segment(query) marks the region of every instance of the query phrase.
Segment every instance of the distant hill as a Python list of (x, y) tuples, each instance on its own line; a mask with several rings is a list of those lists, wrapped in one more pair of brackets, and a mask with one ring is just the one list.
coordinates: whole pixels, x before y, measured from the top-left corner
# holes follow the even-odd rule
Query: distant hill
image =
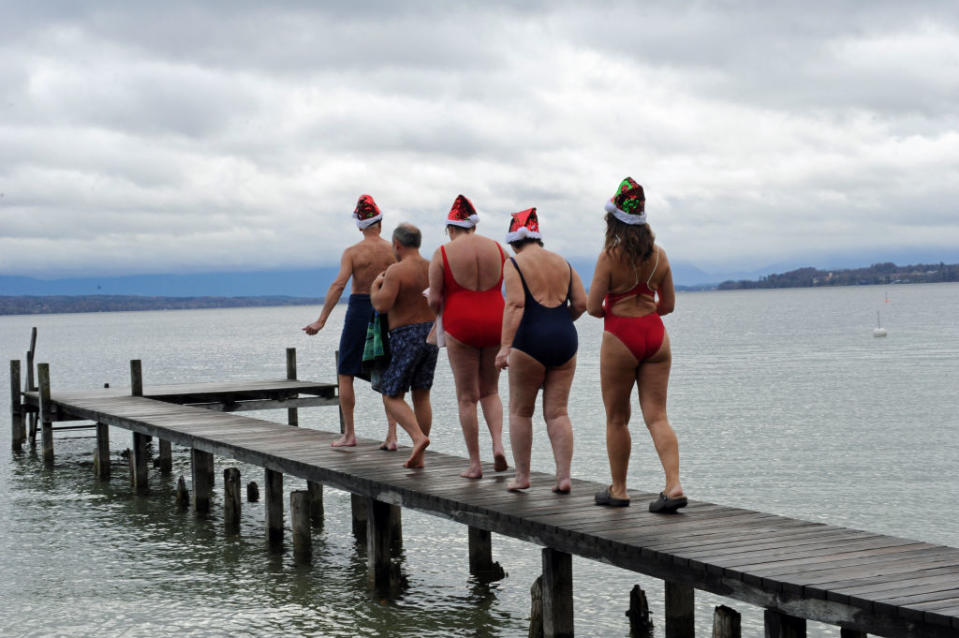
[(718, 286), (719, 290), (836, 286), (949, 282), (959, 281), (959, 264), (948, 265), (943, 263), (899, 266), (891, 262), (882, 262), (865, 268), (822, 270), (810, 267), (801, 268), (780, 274), (771, 274), (755, 280), (725, 281)]
[(63, 295), (59, 296), (0, 296), (0, 315), (31, 314), (65, 314), (69, 313), (197, 309), (307, 305), (318, 305), (324, 303), (322, 298), (291, 297), (279, 296), (237, 297), (172, 297), (105, 295)]

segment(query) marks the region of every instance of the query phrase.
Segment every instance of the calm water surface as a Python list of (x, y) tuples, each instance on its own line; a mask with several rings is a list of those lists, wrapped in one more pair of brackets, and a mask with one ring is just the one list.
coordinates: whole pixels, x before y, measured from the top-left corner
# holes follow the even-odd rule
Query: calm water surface
[[(665, 318), (675, 351), (668, 409), (680, 439), (684, 488), (694, 498), (959, 547), (959, 435), (959, 284), (695, 293), (679, 294), (676, 313)], [(262, 504), (244, 504), (241, 536), (224, 536), (217, 493), (210, 519), (198, 520), (173, 506), (175, 477), (189, 474), (188, 456), (176, 448), (172, 478), (151, 476), (151, 495), (136, 498), (122, 475), (104, 484), (92, 479), (92, 434), (83, 431), (56, 438), (56, 470), (46, 472), (35, 453), (0, 453), (0, 632), (6, 636), (216, 636), (239, 635), (394, 636), (525, 636), (531, 584), (540, 568), (537, 546), (494, 536), (494, 555), (511, 576), (488, 586), (468, 576), (466, 528), (431, 516), (405, 511), (403, 565), (410, 587), (397, 602), (378, 601), (366, 592), (365, 551), (351, 536), (348, 495), (326, 489), (327, 526), (315, 534), (313, 566), (296, 567), (289, 552), (274, 555), (265, 549)], [(31, 326), (39, 327), (38, 361), (50, 362), (53, 387), (62, 390), (128, 384), (129, 359), (142, 358), (146, 383), (285, 377), (285, 347), (297, 347), (300, 378), (333, 380), (333, 356), (344, 311), (340, 306), (321, 335), (308, 339), (299, 329), (319, 314), (314, 307), (0, 317), (0, 349), (4, 362), (24, 356)], [(582, 636), (625, 636), (629, 589), (637, 582), (648, 591), (659, 633), (663, 618), (661, 581), (574, 557), (576, 631)], [(570, 407), (576, 439), (573, 472), (578, 478), (607, 481), (603, 410), (598, 390), (598, 349), (602, 322), (585, 317), (577, 323), (582, 347)], [(448, 366), (442, 354), (434, 388), (434, 449), (465, 456)], [(662, 488), (661, 468), (642, 425), (635, 422), (630, 485), (650, 492)], [(713, 606), (726, 602), (743, 613), (744, 636), (762, 636), (761, 609), (697, 592), (697, 626), (707, 633)], [(358, 433), (371, 438), (382, 436), (385, 426), (377, 394), (358, 388)], [(336, 409), (300, 410), (301, 426), (337, 430)], [(534, 470), (552, 471), (552, 455), (541, 422), (534, 436)], [(130, 445), (128, 432), (113, 429), (111, 442), (115, 455)], [(884, 340), (871, 336), (878, 309), (890, 335)], [(839, 636), (838, 628), (811, 624), (810, 636)], [(263, 481), (260, 468), (240, 465), (244, 480)], [(8, 424), (9, 398), (4, 391), (0, 411)], [(283, 421), (283, 411), (253, 415)], [(286, 491), (304, 487), (288, 477)], [(234, 462), (217, 459), (217, 473)]]

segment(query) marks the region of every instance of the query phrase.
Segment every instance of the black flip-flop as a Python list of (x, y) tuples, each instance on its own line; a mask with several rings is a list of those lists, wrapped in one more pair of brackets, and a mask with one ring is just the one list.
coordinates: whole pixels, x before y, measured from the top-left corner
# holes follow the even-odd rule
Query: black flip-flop
[(665, 492), (661, 492), (658, 499), (649, 504), (649, 511), (655, 513), (672, 513), (681, 508), (686, 507), (688, 502), (685, 496), (673, 498), (668, 497)]
[(598, 505), (614, 507), (626, 507), (630, 505), (630, 500), (613, 497), (610, 493), (609, 487), (604, 490), (596, 493), (595, 494), (595, 503)]

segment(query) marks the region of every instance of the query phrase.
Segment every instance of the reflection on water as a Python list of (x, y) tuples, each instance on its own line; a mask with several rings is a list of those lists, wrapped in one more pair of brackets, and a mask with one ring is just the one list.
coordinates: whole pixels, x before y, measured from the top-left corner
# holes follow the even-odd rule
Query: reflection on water
[[(222, 469), (236, 464), (244, 481), (262, 481), (262, 469), (217, 458), (217, 489), (209, 518), (199, 519), (174, 505), (176, 476), (189, 474), (189, 456), (175, 448), (172, 475), (151, 474), (151, 494), (138, 498), (130, 488), (121, 451), (130, 445), (128, 432), (111, 430), (114, 478), (100, 483), (92, 477), (92, 432), (57, 435), (55, 470), (45, 470), (35, 451), (0, 454), (0, 599), (2, 635), (124, 635), (525, 636), (531, 584), (539, 572), (539, 547), (494, 535), (494, 555), (510, 576), (488, 585), (469, 577), (466, 527), (414, 512), (404, 511), (404, 545), (399, 561), (408, 583), (403, 595), (392, 601), (378, 599), (367, 587), (365, 547), (357, 545), (351, 533), (349, 495), (330, 489), (325, 491), (326, 525), (314, 533), (314, 557), (310, 567), (294, 563), (290, 539), (282, 554), (266, 550), (263, 503), (244, 503), (240, 535), (225, 535), (222, 517)], [(680, 438), (685, 488), (696, 498), (958, 546), (955, 516), (959, 503), (956, 385), (959, 378), (959, 285), (889, 287), (887, 305), (879, 288), (859, 288), (680, 294), (677, 312), (665, 319), (675, 348), (669, 414)], [(146, 383), (285, 377), (284, 348), (296, 346), (301, 378), (333, 379), (332, 357), (343, 312), (338, 308), (325, 332), (309, 340), (298, 329), (319, 311), (312, 307), (0, 318), (0, 349), (5, 359), (22, 358), (32, 325), (40, 329), (38, 361), (50, 361), (53, 387), (63, 390), (126, 384), (129, 358), (142, 358)], [(625, 635), (629, 590), (638, 582), (648, 592), (654, 620), (662, 636), (662, 583), (586, 560), (574, 559), (576, 633), (587, 636)], [(597, 391), (600, 321), (579, 320), (581, 348), (570, 408), (576, 438), (575, 477), (606, 481), (603, 408)], [(434, 392), (434, 449), (465, 456), (448, 366), (441, 356)], [(652, 491), (663, 481), (654, 451), (640, 424), (635, 422), (630, 485)], [(727, 603), (743, 612), (744, 635), (762, 635), (762, 610), (697, 592), (697, 625), (709, 628), (713, 605)], [(362, 436), (381, 438), (385, 423), (377, 396), (359, 387), (357, 421)], [(336, 430), (339, 422), (335, 409), (301, 410), (302, 426)], [(533, 469), (550, 471), (553, 463), (544, 430), (536, 427)], [(933, 489), (940, 505), (916, 511), (913, 495)], [(877, 341), (870, 335), (879, 302), (889, 337)], [(809, 635), (838, 636), (838, 629), (811, 624)], [(287, 477), (286, 492), (306, 485)], [(282, 422), (285, 412), (256, 414)], [(9, 414), (8, 396), (2, 395), (0, 413)]]

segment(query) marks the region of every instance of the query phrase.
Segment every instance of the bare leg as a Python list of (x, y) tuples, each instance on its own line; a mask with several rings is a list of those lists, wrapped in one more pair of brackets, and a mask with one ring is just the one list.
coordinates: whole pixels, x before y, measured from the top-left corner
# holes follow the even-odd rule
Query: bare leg
[(507, 484), (507, 489), (511, 491), (526, 489), (530, 484), (530, 465), (532, 438), (532, 417), (535, 406), (535, 400), (545, 376), (545, 368), (531, 356), (514, 348), (509, 356), (510, 414), (510, 438), (514, 458), (515, 472), (514, 478)]
[(480, 402), (485, 420), (491, 436), (495, 471), (505, 471), (508, 467), (502, 440), (503, 418), (503, 408), (498, 392), (498, 384), (500, 371), (495, 367), (495, 356), (499, 348), (495, 347), (485, 348), (480, 352), (479, 384)]
[(606, 429), (606, 442), (612, 480), (610, 495), (615, 498), (628, 499), (626, 484), (631, 447), (631, 438), (628, 426), (630, 415), (630, 398), (636, 378), (637, 360), (620, 340), (608, 332), (604, 332), (601, 348), (601, 380), (602, 394), (607, 416)]
[(546, 373), (543, 395), (543, 411), (554, 456), (557, 482), (554, 491), (567, 493), (571, 490), (570, 470), (573, 448), (573, 433), (567, 409), (569, 393), (576, 367), (576, 356), (559, 367), (549, 369)]
[(385, 412), (388, 424), (388, 430), (386, 438), (383, 443), (379, 446), (379, 449), (387, 451), (397, 451), (396, 419), (392, 415), (387, 404), (385, 395), (383, 398)]
[(461, 477), (475, 479), (483, 477), (479, 450), (477, 404), (480, 395), (479, 388), (479, 350), (460, 342), (447, 334), (447, 350), (456, 390), (459, 418), (467, 449), (469, 460), (468, 468), (460, 474)]
[(355, 378), (350, 375), (338, 375), (338, 390), (340, 406), (343, 415), (344, 427), (344, 432), (342, 436), (330, 444), (334, 447), (351, 446), (356, 446), (356, 440), (354, 423), (355, 396), (353, 383)]
[(412, 394), (413, 408), (417, 422), (421, 429), (424, 435), (428, 436), (431, 430), (432, 420), (432, 411), (430, 399), (430, 388), (413, 388), (411, 394)]
[(404, 467), (415, 468), (424, 466), (423, 453), (430, 442), (417, 423), (417, 419), (413, 411), (403, 399), (404, 394), (393, 397), (384, 396), (384, 401), (387, 405), (391, 413), (399, 424), (411, 437), (413, 444), (413, 449), (411, 455), (404, 463)]
[(665, 473), (666, 483), (665, 492), (667, 497), (674, 498), (684, 494), (679, 477), (679, 463), (678, 440), (667, 418), (666, 409), (668, 381), (671, 364), (671, 354), (669, 340), (667, 335), (660, 350), (641, 365), (637, 377), (639, 388), (639, 398), (644, 420), (651, 435)]

